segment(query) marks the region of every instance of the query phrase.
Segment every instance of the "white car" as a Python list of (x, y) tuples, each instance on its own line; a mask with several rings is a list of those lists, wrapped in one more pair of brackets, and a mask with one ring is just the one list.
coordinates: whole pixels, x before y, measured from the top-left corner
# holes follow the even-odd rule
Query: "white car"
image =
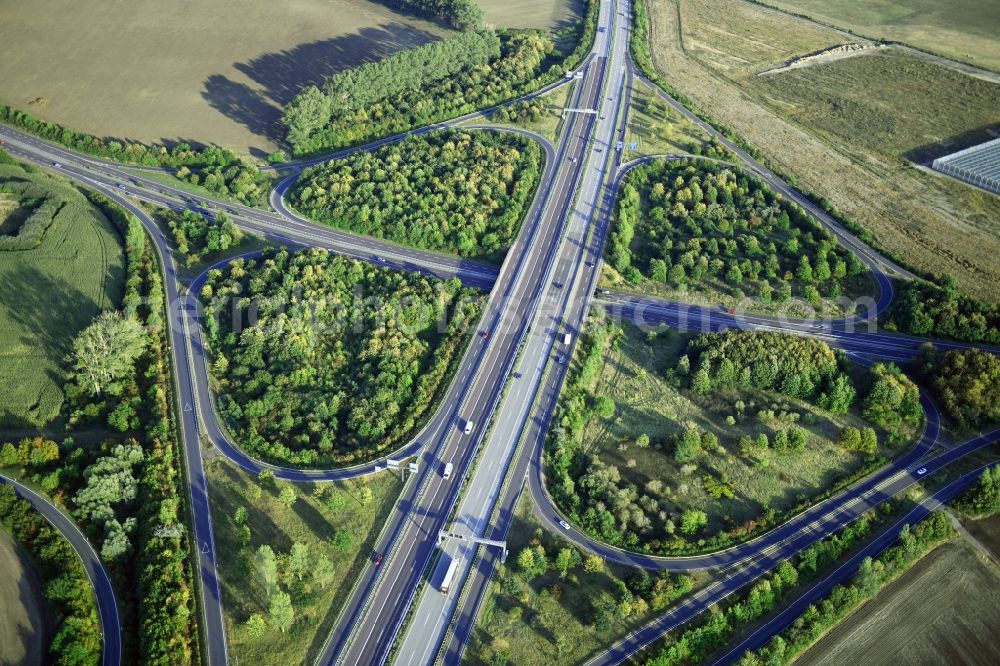
[(921, 476), (927, 473), (927, 469), (926, 467), (922, 467), (918, 469), (915, 472), (917, 476)]
[(564, 529), (569, 530), (571, 527), (567, 521), (561, 519), (558, 521), (560, 526)]
[(53, 162), (53, 167), (57, 168), (61, 168), (63, 166), (58, 162)]

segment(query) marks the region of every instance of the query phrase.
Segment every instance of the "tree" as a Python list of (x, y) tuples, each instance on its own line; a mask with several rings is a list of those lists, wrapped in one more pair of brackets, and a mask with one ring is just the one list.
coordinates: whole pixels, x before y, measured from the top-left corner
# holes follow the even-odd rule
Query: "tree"
[(701, 395), (706, 395), (712, 391), (712, 382), (707, 369), (705, 367), (701, 367), (695, 374), (692, 380), (692, 389), (697, 393)]
[(271, 489), (275, 487), (275, 477), (273, 472), (267, 468), (258, 473), (258, 483), (261, 488), (267, 489)]
[(580, 563), (580, 555), (578, 551), (572, 548), (563, 548), (558, 551), (555, 560), (555, 566), (560, 572), (560, 576), (564, 578), (567, 574), (568, 570), (576, 566)]
[(589, 554), (584, 560), (584, 571), (587, 573), (602, 573), (605, 569), (605, 564), (604, 560), (601, 556), (594, 554)]
[(612, 417), (615, 411), (615, 404), (612, 398), (608, 396), (601, 396), (596, 400), (595, 407), (595, 413), (601, 418), (606, 420)]
[(293, 99), (287, 106), (282, 121), (288, 129), (288, 140), (293, 145), (304, 143), (330, 120), (331, 112), (331, 100), (315, 86), (308, 86)]
[(257, 573), (264, 585), (267, 595), (270, 596), (277, 581), (277, 559), (271, 547), (265, 544), (260, 546), (256, 552), (254, 558), (254, 566)]
[(107, 389), (115, 395), (116, 382), (134, 372), (134, 363), (146, 346), (147, 337), (138, 321), (117, 311), (105, 311), (97, 316), (94, 321), (77, 336), (73, 343), (72, 362), (74, 380), (92, 396), (98, 396)]
[(283, 485), (279, 494), (278, 501), (287, 508), (291, 508), (297, 499), (297, 494), (291, 484), (283, 484)]
[(681, 527), (681, 531), (686, 534), (693, 534), (706, 525), (708, 521), (707, 515), (704, 511), (696, 510), (687, 510), (682, 514)]
[(288, 571), (300, 581), (308, 571), (310, 562), (309, 548), (307, 544), (297, 542), (292, 545), (289, 555), (288, 562)]
[(254, 639), (258, 639), (263, 637), (266, 631), (267, 624), (264, 616), (259, 613), (252, 613), (245, 623), (245, 628), (248, 636)]
[(290, 596), (285, 592), (281, 591), (277, 591), (271, 595), (270, 600), (269, 616), (271, 624), (279, 629), (283, 633), (292, 626), (294, 619), (294, 611), (292, 605)]
[(353, 537), (350, 531), (344, 528), (336, 530), (333, 539), (333, 544), (336, 549), (342, 551), (348, 551), (353, 545)]
[(677, 439), (674, 456), (676, 461), (680, 463), (688, 463), (693, 461), (701, 454), (701, 436), (698, 430), (694, 428), (689, 428)]
[(314, 583), (321, 588), (325, 588), (335, 580), (336, 572), (332, 561), (327, 556), (320, 556), (317, 561), (313, 569), (312, 575)]
[(240, 525), (245, 525), (248, 520), (248, 513), (246, 507), (241, 506), (237, 508), (237, 509), (234, 515), (234, 520), (235, 524)]

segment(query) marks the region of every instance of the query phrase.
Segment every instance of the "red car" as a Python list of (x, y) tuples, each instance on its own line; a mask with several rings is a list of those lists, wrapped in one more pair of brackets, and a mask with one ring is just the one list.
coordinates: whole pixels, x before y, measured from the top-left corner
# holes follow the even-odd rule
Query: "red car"
[(383, 559), (383, 554), (379, 552), (375, 552), (372, 559), (373, 563), (376, 567), (382, 563)]
[(489, 332), (487, 331), (482, 331), (481, 334), (482, 339), (484, 340), (488, 339), (489, 335)]

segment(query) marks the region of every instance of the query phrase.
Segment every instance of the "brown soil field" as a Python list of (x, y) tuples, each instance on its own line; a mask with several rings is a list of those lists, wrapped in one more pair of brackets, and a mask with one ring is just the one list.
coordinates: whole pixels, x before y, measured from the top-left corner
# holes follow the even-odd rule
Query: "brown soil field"
[(43, 663), (45, 635), (48, 631), (47, 611), (40, 583), (27, 557), (6, 532), (0, 529), (0, 597), (3, 601), (0, 614), (0, 664), (16, 664), (27, 666), (39, 665)]
[[(841, 81), (853, 82), (861, 60), (887, 54), (862, 56), (798, 70), (791, 75), (799, 80), (815, 75), (823, 86), (808, 100), (781, 82), (789, 73), (757, 77), (754, 72), (784, 62), (796, 48), (803, 54), (844, 40), (838, 33), (738, 0), (649, 0), (654, 65), (668, 82), (690, 97), (697, 106), (757, 146), (778, 169), (795, 176), (803, 187), (827, 197), (839, 209), (872, 232), (878, 243), (924, 272), (954, 274), (964, 290), (989, 300), (1000, 301), (995, 285), (1000, 281), (1000, 198), (915, 167), (906, 154), (873, 150), (863, 137), (831, 133), (833, 119), (844, 113), (879, 119), (879, 112), (907, 129), (906, 120), (927, 110), (928, 95), (917, 97), (915, 92), (929, 81), (954, 82), (954, 71), (932, 66), (899, 52), (889, 56), (894, 66), (880, 69), (893, 72), (898, 92), (890, 104), (881, 98), (868, 109), (858, 106), (857, 97), (844, 96), (836, 86)], [(956, 104), (941, 133), (929, 136), (916, 152), (925, 160), (949, 139), (986, 139), (995, 123), (982, 124), (982, 107), (962, 117), (969, 110)], [(880, 137), (880, 145), (895, 148), (904, 143)], [(981, 98), (989, 101), (996, 93)]]
[(978, 541), (991, 553), (993, 557), (1000, 561), (1000, 515), (996, 515), (988, 518), (977, 520), (964, 520), (963, 523), (965, 527), (974, 538)]
[(996, 570), (989, 565), (965, 541), (953, 541), (940, 546), (842, 622), (794, 663), (806, 666), (840, 666), (844, 664), (862, 664), (869, 666), (904, 664), (911, 665), (936, 664), (993, 665), (1000, 661), (1000, 647), (995, 638), (1000, 628), (1000, 579)]
[(255, 0), (234, 3), (191, 0), (78, 3), (68, 0), (0, 1), (0, 100), (38, 116), (85, 132), (149, 142), (213, 143), (241, 150), (271, 151), (283, 134), (278, 123), (282, 108), (298, 90), (334, 72), (439, 38), (445, 31), (429, 22), (394, 12), (382, 5), (364, 0), (295, 0), (281, 3)]

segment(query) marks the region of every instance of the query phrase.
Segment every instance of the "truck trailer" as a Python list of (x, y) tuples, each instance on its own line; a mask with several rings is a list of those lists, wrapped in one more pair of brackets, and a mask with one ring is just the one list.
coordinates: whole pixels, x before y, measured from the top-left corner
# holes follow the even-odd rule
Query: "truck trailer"
[(443, 594), (448, 594), (458, 567), (458, 560), (451, 557), (442, 551), (441, 557), (437, 565), (435, 572), (435, 577), (438, 581), (437, 587)]

